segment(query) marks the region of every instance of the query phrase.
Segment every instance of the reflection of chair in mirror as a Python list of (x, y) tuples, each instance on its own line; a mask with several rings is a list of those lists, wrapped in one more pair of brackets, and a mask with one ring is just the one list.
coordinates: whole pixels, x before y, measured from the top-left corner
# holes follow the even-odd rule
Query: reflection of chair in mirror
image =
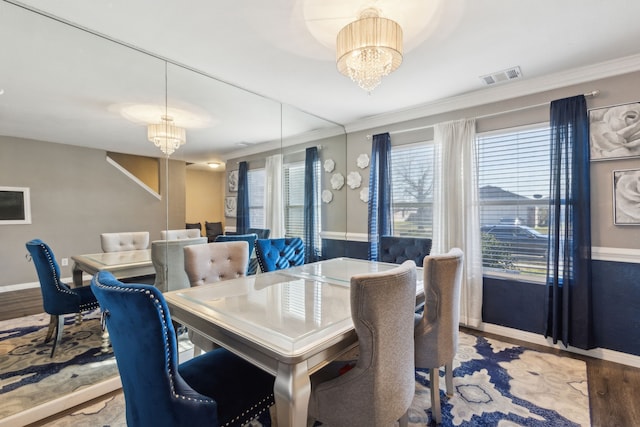
[(199, 235), (198, 237), (202, 236), (201, 231), (202, 233), (202, 228), (201, 223), (197, 222), (199, 223), (185, 223), (185, 229), (197, 229), (199, 233)]
[(179, 229), (175, 230), (161, 230), (161, 240), (174, 240), (196, 238), (200, 238), (200, 231), (195, 229)]
[(64, 315), (76, 313), (81, 321), (80, 312), (91, 310), (99, 306), (94, 295), (89, 287), (70, 288), (67, 284), (60, 281), (60, 271), (59, 266), (50, 247), (39, 239), (35, 239), (26, 243), (26, 247), (34, 263), (40, 283), (44, 309), (46, 313), (50, 315), (49, 327), (45, 339), (45, 343), (51, 340), (55, 331), (55, 338), (50, 356), (53, 357), (62, 339), (64, 323)]
[(143, 231), (145, 232), (129, 232), (107, 233), (101, 233), (101, 244), (103, 252), (114, 252), (147, 249), (149, 246), (149, 232)]
[(236, 356), (222, 347), (179, 364), (176, 337), (169, 310), (161, 292), (152, 286), (137, 284), (125, 284), (117, 280), (108, 272), (99, 272), (92, 281), (91, 287), (98, 298), (106, 323), (115, 356), (125, 398), (127, 426), (240, 426), (259, 416), (262, 423), (269, 423), (269, 408), (274, 402), (273, 395), (274, 377)]
[(422, 267), (424, 257), (430, 254), (432, 243), (432, 239), (426, 238), (387, 236), (381, 236), (380, 240), (378, 261), (400, 264), (407, 260), (413, 260), (418, 267)]
[(214, 242), (216, 237), (219, 235), (223, 234), (222, 222), (205, 222), (205, 227), (206, 237), (208, 238), (208, 242)]
[[(246, 276), (249, 250), (247, 241), (231, 241), (229, 242), (218, 242), (194, 245), (184, 247), (184, 256), (185, 268), (191, 287)], [(208, 351), (216, 347), (211, 341), (193, 331), (189, 331), (189, 337), (194, 344), (194, 354), (198, 354), (201, 350)]]
[(185, 271), (184, 254), (184, 247), (195, 244), (203, 244), (207, 243), (207, 237), (198, 237), (194, 238), (175, 240), (156, 240), (151, 243), (151, 258), (156, 273), (154, 285), (162, 292), (185, 288), (189, 288), (189, 280)]
[(402, 427), (408, 424), (407, 412), (414, 395), (415, 385), (413, 325), (416, 296), (416, 272), (415, 263), (408, 261), (396, 268), (378, 273), (355, 275), (351, 278), (351, 312), (359, 344), (359, 354), (354, 366), (345, 372), (337, 372), (337, 363), (332, 363), (312, 376), (312, 392), (309, 404), (309, 415), (325, 424), (337, 427), (363, 425), (363, 419), (370, 426), (393, 426), (397, 419)]
[(425, 257), (423, 267), (425, 298), (424, 313), (415, 315), (415, 368), (429, 369), (432, 416), (436, 423), (441, 423), (441, 415), (439, 381), (439, 368), (445, 365), (445, 377), (447, 393), (450, 397), (453, 393), (453, 360), (457, 350), (458, 340), (460, 292), (463, 266), (463, 252), (457, 248), (453, 248), (446, 254), (429, 256)]
[(258, 239), (268, 239), (270, 235), (270, 229), (254, 228), (249, 228), (247, 233), (254, 233), (256, 234)]
[(247, 241), (248, 245), (249, 255), (249, 259), (247, 269), (247, 275), (252, 275), (256, 273), (257, 267), (257, 259), (253, 256), (254, 252), (255, 243), (257, 236), (254, 232), (249, 234), (224, 235), (220, 235), (216, 237), (215, 242), (242, 241)]
[(279, 270), (304, 264), (304, 245), (302, 239), (297, 238), (261, 239), (256, 240), (256, 255), (261, 271), (265, 272)]

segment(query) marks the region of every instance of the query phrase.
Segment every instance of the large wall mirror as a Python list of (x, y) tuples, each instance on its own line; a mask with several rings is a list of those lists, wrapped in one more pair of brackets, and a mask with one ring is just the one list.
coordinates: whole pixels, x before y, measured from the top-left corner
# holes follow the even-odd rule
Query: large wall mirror
[[(46, 237), (50, 228), (83, 230), (71, 238), (53, 242), (57, 252), (67, 256), (99, 250), (99, 233), (107, 231), (150, 230), (151, 240), (160, 239), (161, 230), (185, 227), (187, 171), (194, 169), (205, 170), (207, 161), (223, 162), (224, 186), (201, 196), (215, 198), (221, 206), (232, 195), (226, 182), (229, 173), (236, 169), (239, 161), (248, 161), (251, 168), (265, 168), (268, 156), (281, 155), (283, 170), (304, 161), (304, 149), (313, 146), (319, 149), (321, 197), (319, 203), (322, 236), (330, 246), (329, 255), (341, 255), (339, 247), (346, 234), (347, 198), (346, 136), (343, 127), (297, 109), (224, 82), (179, 64), (169, 62), (150, 53), (74, 26), (64, 20), (31, 10), (16, 3), (1, 1), (0, 6), (0, 36), (2, 40), (3, 66), (0, 70), (0, 138), (7, 147), (21, 146), (10, 172), (14, 181), (0, 184), (30, 186), (34, 220), (28, 234)], [(129, 179), (117, 177), (105, 160), (109, 154), (133, 176), (140, 175), (133, 161), (122, 160), (123, 155), (157, 160), (157, 183), (148, 187), (156, 196), (128, 191)], [(147, 124), (161, 122), (163, 116), (171, 117), (177, 125), (186, 128), (186, 144), (167, 157), (147, 139)], [(32, 276), (32, 265), (26, 265), (13, 255), (1, 253), (2, 258), (21, 267), (7, 283), (20, 283)], [(10, 228), (6, 234), (17, 245), (24, 245), (24, 229)], [(235, 218), (225, 215), (224, 224), (231, 229), (235, 226)], [(41, 207), (47, 204), (47, 219), (42, 218)], [(27, 173), (25, 158), (36, 175)], [(341, 176), (345, 184), (336, 186)], [(65, 209), (70, 205), (78, 206), (73, 210)], [(150, 174), (145, 165), (143, 174)]]

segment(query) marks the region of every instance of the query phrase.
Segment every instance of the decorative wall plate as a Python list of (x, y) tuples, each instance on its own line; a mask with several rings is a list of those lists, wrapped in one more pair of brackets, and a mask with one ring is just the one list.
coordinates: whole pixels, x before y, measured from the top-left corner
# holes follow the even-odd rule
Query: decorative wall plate
[(324, 170), (328, 173), (329, 173), (333, 171), (335, 167), (335, 163), (334, 160), (330, 159), (326, 159), (324, 163)]
[(356, 161), (357, 166), (362, 169), (368, 167), (369, 163), (369, 156), (365, 153), (359, 155)]
[(335, 190), (339, 190), (343, 187), (344, 183), (344, 176), (340, 173), (336, 173), (332, 175), (331, 182), (332, 188)]
[(333, 193), (329, 190), (323, 190), (322, 195), (322, 201), (325, 203), (329, 203), (332, 201), (333, 197)]
[(352, 189), (354, 189), (359, 188), (362, 182), (362, 177), (359, 172), (355, 171), (353, 171), (348, 174), (347, 179), (347, 185)]
[(369, 202), (369, 187), (364, 187), (360, 190), (359, 197), (362, 202), (367, 203)]

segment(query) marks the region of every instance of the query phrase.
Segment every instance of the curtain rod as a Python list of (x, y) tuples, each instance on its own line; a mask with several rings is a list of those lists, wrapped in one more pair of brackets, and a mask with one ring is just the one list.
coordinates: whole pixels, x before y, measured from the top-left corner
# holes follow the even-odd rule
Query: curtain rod
[[(476, 116), (475, 119), (480, 119), (492, 117), (510, 113), (539, 107), (549, 105), (551, 101), (541, 103), (512, 109), (499, 112)], [(398, 134), (420, 130), (432, 128), (436, 125), (426, 125), (422, 126), (413, 128), (389, 132), (390, 135)], [(600, 94), (600, 90), (595, 90), (582, 94), (587, 98), (591, 98), (596, 97)], [(366, 135), (366, 139), (370, 140), (372, 139), (372, 135)]]

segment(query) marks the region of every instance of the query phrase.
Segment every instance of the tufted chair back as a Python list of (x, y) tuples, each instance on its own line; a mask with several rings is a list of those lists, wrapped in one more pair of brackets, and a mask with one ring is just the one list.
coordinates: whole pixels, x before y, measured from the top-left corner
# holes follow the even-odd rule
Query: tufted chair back
[(258, 237), (255, 233), (251, 233), (247, 234), (223, 235), (219, 235), (215, 238), (215, 242), (243, 241), (246, 241), (248, 244), (249, 258), (247, 270), (247, 275), (252, 275), (256, 273), (257, 267), (257, 260), (253, 256), (254, 252), (255, 242)]
[(458, 341), (460, 297), (464, 254), (460, 248), (454, 248), (445, 254), (428, 256), (424, 258), (423, 272), (424, 279), (425, 304), (423, 314), (415, 314), (415, 363), (417, 368), (429, 369), (430, 373), (432, 412), (437, 423), (441, 423), (441, 415), (438, 380), (439, 376), (438, 371), (441, 366), (445, 366), (445, 376), (447, 393), (452, 396), (453, 390), (453, 359), (457, 350)]
[(196, 245), (184, 246), (185, 269), (191, 286), (196, 286), (208, 283), (231, 279), (247, 275), (246, 274), (249, 256), (248, 242), (244, 241), (234, 241), (230, 242), (216, 242)]
[(415, 382), (413, 325), (416, 296), (416, 267), (414, 261), (407, 261), (401, 265), (385, 272), (354, 275), (350, 284), (351, 312), (359, 346), (359, 355), (354, 367), (344, 374), (325, 381), (324, 373), (320, 370), (312, 379), (312, 393), (309, 405), (309, 415), (325, 424), (335, 427), (363, 425), (365, 419), (367, 426), (382, 427), (393, 426), (395, 421), (402, 418), (401, 425), (407, 425), (406, 414), (414, 396)]
[(64, 324), (64, 315), (93, 309), (99, 307), (96, 299), (89, 287), (71, 288), (60, 280), (60, 269), (53, 253), (49, 246), (40, 239), (34, 239), (26, 243), (26, 247), (34, 263), (39, 280), (43, 301), (44, 311), (50, 315), (50, 323), (45, 342), (49, 341), (56, 331), (56, 337), (54, 341), (51, 356), (52, 358), (62, 337)]
[(273, 402), (274, 377), (222, 348), (179, 364), (175, 329), (163, 294), (151, 285), (121, 283), (109, 272), (99, 272), (92, 280), (91, 287), (98, 299), (109, 334), (119, 371), (126, 404), (126, 420), (129, 427), (220, 426), (238, 426), (243, 425), (262, 413), (268, 416), (268, 408)]
[(179, 229), (175, 230), (161, 230), (161, 240), (177, 240), (194, 238), (198, 238), (201, 236), (199, 230), (193, 229)]
[(262, 239), (256, 240), (256, 254), (260, 267), (263, 272), (274, 271), (304, 264), (304, 246), (302, 238), (294, 238)]
[(150, 240), (148, 231), (142, 232), (129, 232), (107, 233), (101, 233), (101, 244), (103, 252), (114, 252), (135, 250), (148, 249)]
[(155, 272), (155, 279), (154, 286), (163, 292), (190, 287), (189, 279), (185, 271), (184, 254), (184, 247), (190, 245), (207, 243), (207, 237), (195, 237), (195, 238), (172, 240), (158, 240), (151, 242), (151, 257)]
[(424, 257), (430, 254), (433, 239), (425, 238), (387, 236), (381, 236), (380, 240), (378, 261), (399, 264), (407, 260), (413, 260), (418, 267), (422, 267)]

